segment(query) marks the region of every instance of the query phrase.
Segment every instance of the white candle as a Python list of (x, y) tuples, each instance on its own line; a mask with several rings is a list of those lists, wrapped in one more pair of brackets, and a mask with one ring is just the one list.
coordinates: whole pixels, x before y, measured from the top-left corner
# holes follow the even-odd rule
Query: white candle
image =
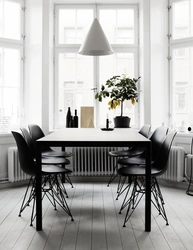
[(107, 112), (107, 119), (109, 119), (109, 116)]

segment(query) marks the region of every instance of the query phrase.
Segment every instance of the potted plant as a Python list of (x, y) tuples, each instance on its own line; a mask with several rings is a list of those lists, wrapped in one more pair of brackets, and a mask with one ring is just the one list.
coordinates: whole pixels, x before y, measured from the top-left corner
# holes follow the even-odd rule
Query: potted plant
[(126, 116), (123, 116), (123, 102), (126, 100), (130, 100), (133, 105), (137, 102), (138, 102), (138, 93), (136, 84), (140, 78), (139, 76), (137, 79), (133, 78), (129, 78), (124, 74), (121, 76), (114, 76), (106, 81), (106, 84), (101, 86), (101, 90), (95, 95), (95, 99), (98, 99), (101, 103), (103, 98), (110, 98), (110, 99), (109, 103), (108, 101), (109, 109), (115, 109), (118, 107), (116, 106), (121, 106), (121, 115), (114, 118), (114, 122), (115, 128), (122, 127), (122, 128), (131, 126), (130, 125), (130, 118)]

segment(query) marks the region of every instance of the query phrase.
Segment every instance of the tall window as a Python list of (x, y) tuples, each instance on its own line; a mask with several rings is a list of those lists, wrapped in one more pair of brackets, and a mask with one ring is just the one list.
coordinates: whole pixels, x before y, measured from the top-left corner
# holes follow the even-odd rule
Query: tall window
[[(108, 39), (112, 46), (115, 53), (113, 55), (99, 58), (99, 88), (105, 84), (106, 80), (110, 78), (115, 75), (121, 75), (125, 73), (130, 77), (134, 77), (138, 76), (138, 69), (137, 65), (138, 57), (138, 29), (137, 8), (136, 6), (132, 7), (127, 6), (118, 8), (106, 7), (101, 6), (98, 11), (99, 13), (99, 20)], [(113, 117), (120, 115), (120, 108), (116, 108), (116, 110), (110, 111), (108, 109), (108, 99), (102, 101), (104, 102), (99, 103), (99, 113), (98, 118), (99, 122), (99, 126), (104, 123), (104, 122), (108, 112), (111, 120), (113, 120)], [(131, 124), (137, 126), (137, 113), (136, 109), (137, 105), (133, 106), (130, 101), (125, 101), (123, 108), (124, 108), (123, 115), (131, 117)]]
[[(99, 90), (101, 85), (105, 84), (106, 80), (115, 75), (121, 75), (125, 73), (132, 77), (138, 77), (138, 25), (137, 6), (121, 6), (117, 7), (107, 6), (80, 6), (78, 7), (62, 5), (56, 5), (55, 8), (55, 115), (55, 127), (65, 126), (65, 118), (68, 106), (73, 110), (77, 109), (79, 114), (81, 106), (95, 106), (95, 118), (96, 126), (101, 126), (105, 121), (107, 113), (112, 117), (119, 114), (121, 110), (113, 111), (108, 111), (108, 99), (99, 104), (94, 98), (95, 94), (94, 89)], [(97, 17), (105, 33), (115, 52), (113, 55), (97, 57), (79, 55), (77, 53), (86, 35), (95, 16)], [(129, 115), (132, 119), (132, 124), (136, 124), (136, 110), (129, 102), (125, 102), (124, 109), (124, 115)]]
[(3, 132), (7, 130), (8, 126), (17, 127), (20, 123), (22, 112), (22, 72), (23, 65), (22, 61), (23, 53), (23, 25), (24, 5), (23, 1), (17, 0), (0, 0), (0, 118), (0, 132)]
[(176, 124), (178, 127), (183, 121), (187, 124), (193, 125), (193, 59), (193, 0), (172, 0), (171, 3), (170, 17), (171, 37), (170, 41), (171, 61), (171, 89), (172, 97), (171, 95), (172, 124)]

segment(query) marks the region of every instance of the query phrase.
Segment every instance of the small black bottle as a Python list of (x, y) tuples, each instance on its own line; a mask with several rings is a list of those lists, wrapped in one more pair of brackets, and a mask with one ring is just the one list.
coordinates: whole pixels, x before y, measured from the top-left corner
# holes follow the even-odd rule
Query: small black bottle
[(78, 121), (77, 110), (75, 110), (74, 123), (74, 128), (78, 128)]
[(68, 109), (66, 117), (66, 128), (69, 128), (70, 127), (71, 119), (71, 111), (69, 106)]
[(72, 128), (74, 127), (74, 117), (72, 115), (69, 123), (69, 127)]

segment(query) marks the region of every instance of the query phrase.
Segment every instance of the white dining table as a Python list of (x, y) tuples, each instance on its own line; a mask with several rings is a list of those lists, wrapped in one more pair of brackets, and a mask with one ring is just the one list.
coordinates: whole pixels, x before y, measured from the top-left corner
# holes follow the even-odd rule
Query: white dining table
[(36, 162), (37, 166), (36, 177), (36, 230), (41, 231), (43, 227), (42, 218), (42, 201), (41, 178), (41, 154), (43, 147), (61, 147), (65, 150), (65, 147), (119, 147), (139, 146), (144, 146), (146, 153), (146, 180), (145, 203), (145, 231), (150, 232), (151, 230), (151, 141), (137, 132), (137, 131), (131, 128), (116, 128), (111, 131), (103, 131), (99, 128), (65, 128), (55, 131), (36, 141)]

